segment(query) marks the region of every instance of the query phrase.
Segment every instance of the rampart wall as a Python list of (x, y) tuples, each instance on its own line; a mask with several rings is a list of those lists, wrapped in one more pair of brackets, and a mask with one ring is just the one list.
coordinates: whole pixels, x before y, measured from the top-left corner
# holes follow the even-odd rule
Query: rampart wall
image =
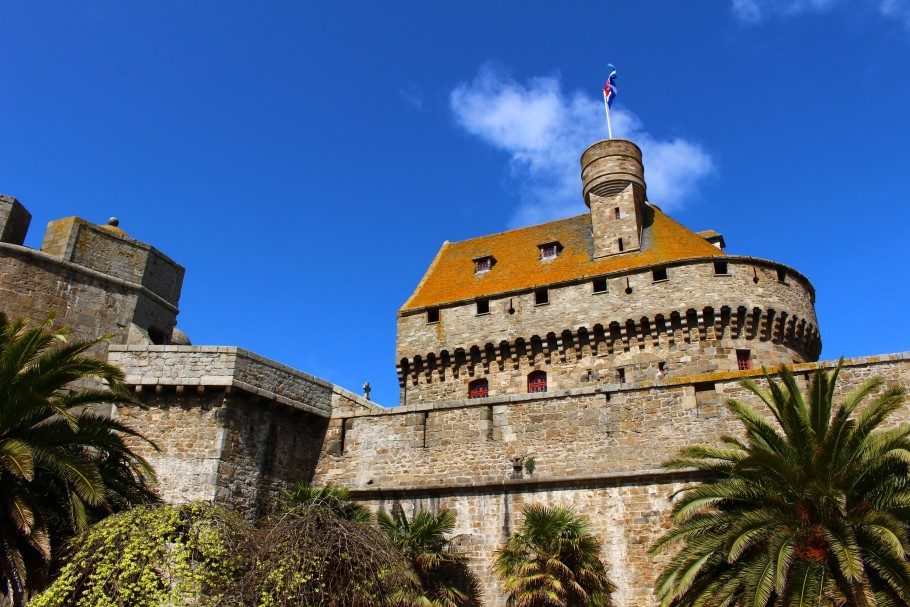
[[(416, 507), (451, 507), (458, 515), (456, 534), (474, 558), (474, 566), (485, 581), (489, 605), (504, 606), (497, 583), (487, 571), (493, 554), (517, 522), (521, 504), (537, 501), (570, 504), (579, 512), (589, 515), (602, 541), (618, 590), (619, 605), (634, 606), (654, 605), (651, 588), (662, 561), (646, 554), (651, 541), (668, 525), (669, 495), (685, 478), (659, 470), (660, 465), (683, 447), (698, 442), (715, 442), (721, 435), (739, 432), (723, 404), (730, 398), (756, 401), (739, 383), (744, 376), (760, 377), (761, 371), (729, 371), (642, 382), (631, 385), (606, 384), (559, 393), (529, 394), (407, 406), (385, 411), (337, 415), (330, 420), (323, 450), (314, 479), (317, 483), (334, 482), (352, 489), (354, 496), (377, 508), (399, 503), (411, 514)], [(910, 353), (847, 360), (838, 385), (840, 395), (871, 377), (882, 377), (890, 384), (910, 386)], [(805, 363), (793, 367), (801, 384), (805, 382), (806, 374), (835, 363)], [(537, 468), (528, 476), (523, 464), (532, 456)], [(910, 408), (902, 413), (910, 421)]]

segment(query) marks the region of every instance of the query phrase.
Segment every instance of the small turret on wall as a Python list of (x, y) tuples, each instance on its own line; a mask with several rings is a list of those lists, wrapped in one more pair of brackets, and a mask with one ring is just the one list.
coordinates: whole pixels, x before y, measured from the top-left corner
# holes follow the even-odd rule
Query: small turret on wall
[(31, 214), (16, 198), (0, 194), (0, 242), (4, 242), (19, 245), (23, 245), (31, 220)]
[(594, 248), (593, 257), (598, 258), (640, 250), (646, 191), (641, 151), (632, 141), (612, 139), (593, 144), (583, 154), (581, 158), (584, 203), (591, 209)]

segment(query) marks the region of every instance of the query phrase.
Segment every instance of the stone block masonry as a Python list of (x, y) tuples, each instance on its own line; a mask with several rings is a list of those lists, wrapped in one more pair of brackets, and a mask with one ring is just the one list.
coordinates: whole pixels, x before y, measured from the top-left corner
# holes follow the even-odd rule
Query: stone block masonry
[(31, 219), (31, 215), (19, 201), (12, 197), (0, 194), (0, 242), (22, 245), (24, 241)]
[(159, 389), (165, 386), (198, 388), (215, 387), (234, 388), (276, 403), (326, 417), (330, 414), (332, 406), (333, 384), (236, 347), (158, 346), (124, 346), (112, 345), (109, 349), (108, 361), (124, 370), (127, 384), (136, 387), (139, 392), (147, 388)]
[[(488, 571), (492, 556), (518, 522), (520, 505), (534, 502), (566, 504), (589, 516), (599, 537), (605, 544), (604, 558), (611, 564), (612, 577), (618, 585), (618, 606), (656, 606), (652, 593), (653, 582), (663, 562), (646, 553), (651, 543), (669, 524), (670, 496), (686, 476), (660, 470), (660, 465), (684, 447), (698, 442), (716, 442), (724, 434), (737, 434), (740, 429), (723, 405), (729, 398), (738, 398), (762, 407), (739, 383), (745, 376), (763, 381), (761, 370), (716, 372), (624, 384), (605, 384), (565, 391), (411, 405), (380, 412), (339, 413), (330, 423), (314, 479), (317, 483), (334, 482), (350, 488), (354, 496), (377, 508), (399, 503), (410, 513), (417, 507), (450, 507), (458, 514), (456, 535), (474, 558), (473, 564), (484, 582), (488, 605), (505, 606), (500, 587)], [(846, 360), (838, 385), (838, 398), (871, 377), (882, 377), (888, 385), (910, 386), (910, 353)], [(835, 365), (831, 361), (792, 366), (803, 386), (809, 373)], [(532, 456), (537, 465), (533, 475), (526, 475), (521, 464)], [(343, 432), (343, 449), (330, 448)], [(910, 422), (910, 405), (901, 413)]]
[(373, 403), (322, 380), (236, 347), (159, 346), (116, 346), (110, 346), (109, 361), (124, 370), (126, 383), (136, 393), (136, 402), (118, 406), (115, 413), (155, 444), (134, 441), (134, 447), (150, 461), (158, 474), (158, 491), (169, 502), (204, 500), (230, 505), (253, 519), (268, 511), (283, 490), (296, 481), (312, 479), (324, 442), (332, 410), (349, 413), (380, 411)]

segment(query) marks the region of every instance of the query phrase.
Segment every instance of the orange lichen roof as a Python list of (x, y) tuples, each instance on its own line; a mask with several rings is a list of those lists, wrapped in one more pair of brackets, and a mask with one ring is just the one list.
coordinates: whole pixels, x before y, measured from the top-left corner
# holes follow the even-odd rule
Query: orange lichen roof
[[(653, 205), (653, 221), (643, 236), (644, 250), (592, 260), (593, 248), (590, 213), (501, 233), (443, 245), (421, 282), (399, 311), (404, 312), (504, 293), (524, 290), (663, 263), (692, 258), (725, 255), (722, 251), (666, 215)], [(538, 245), (558, 240), (563, 249), (556, 259), (541, 262)], [(491, 255), (496, 261), (490, 271), (475, 275), (473, 259)]]

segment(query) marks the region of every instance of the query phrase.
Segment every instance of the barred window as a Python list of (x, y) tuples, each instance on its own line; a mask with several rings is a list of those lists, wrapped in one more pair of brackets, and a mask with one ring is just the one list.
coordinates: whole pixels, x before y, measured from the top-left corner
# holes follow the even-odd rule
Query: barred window
[(531, 372), (528, 376), (528, 388), (527, 386), (528, 393), (543, 393), (547, 391), (547, 375), (545, 371), (539, 370)]
[(738, 369), (741, 370), (747, 370), (751, 369), (751, 363), (750, 350), (743, 350), (737, 349), (736, 353)]
[(469, 393), (468, 397), (471, 399), (476, 398), (483, 398), (489, 396), (488, 380), (486, 378), (482, 378), (471, 381), (468, 389)]

